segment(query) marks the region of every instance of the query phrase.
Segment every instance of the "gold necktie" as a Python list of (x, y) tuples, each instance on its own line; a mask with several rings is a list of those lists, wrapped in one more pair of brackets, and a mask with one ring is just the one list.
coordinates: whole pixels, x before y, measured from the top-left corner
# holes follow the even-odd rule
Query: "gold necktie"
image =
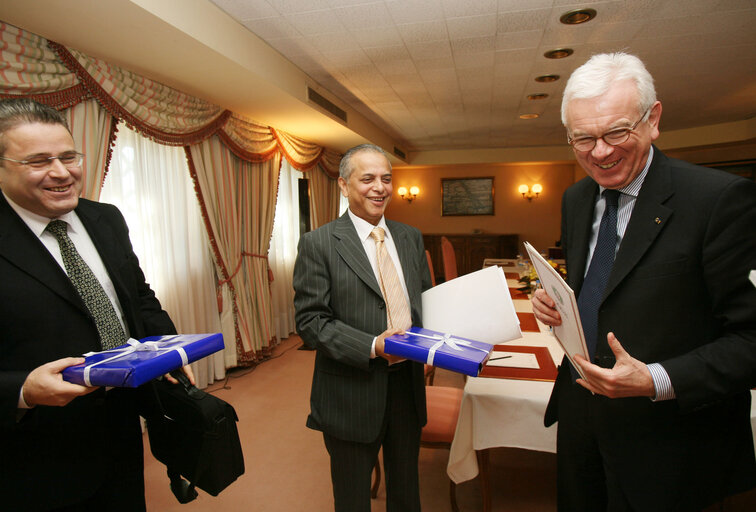
[(60, 220), (53, 220), (48, 225), (46, 229), (57, 238), (65, 268), (69, 278), (80, 295), (95, 321), (96, 327), (100, 337), (102, 348), (106, 350), (116, 347), (126, 342), (126, 336), (118, 318), (114, 307), (100, 283), (76, 249), (67, 232), (67, 223)]
[(405, 296), (395, 267), (385, 247), (384, 241), (385, 233), (381, 227), (375, 227), (370, 236), (374, 239), (376, 246), (376, 254), (380, 280), (379, 283), (386, 303), (387, 315), (387, 323), (389, 328), (408, 329), (412, 325), (410, 309)]

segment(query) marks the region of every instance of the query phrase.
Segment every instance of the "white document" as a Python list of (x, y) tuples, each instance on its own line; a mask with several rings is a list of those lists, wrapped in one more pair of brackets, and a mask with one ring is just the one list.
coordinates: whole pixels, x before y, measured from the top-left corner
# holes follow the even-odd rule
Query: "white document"
[(499, 351), (493, 351), (486, 365), (490, 366), (531, 369), (540, 369), (536, 355), (533, 353), (527, 353)]
[(524, 244), (543, 288), (554, 301), (562, 320), (561, 326), (553, 327), (553, 332), (570, 361), (581, 376), (585, 378), (580, 369), (573, 359), (575, 355), (579, 354), (589, 360), (587, 348), (578, 310), (575, 294), (559, 274), (529, 243), (525, 242)]
[(495, 265), (448, 281), (423, 292), (422, 296), (423, 318), (423, 327), (429, 329), (491, 344), (496, 344), (522, 337), (518, 318), (516, 314), (503, 270)]
[(751, 270), (749, 274), (749, 278), (752, 284), (756, 287), (756, 270)]

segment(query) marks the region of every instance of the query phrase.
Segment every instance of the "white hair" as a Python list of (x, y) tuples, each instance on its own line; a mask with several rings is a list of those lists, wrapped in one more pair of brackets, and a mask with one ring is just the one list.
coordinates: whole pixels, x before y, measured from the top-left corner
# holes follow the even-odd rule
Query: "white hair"
[(605, 93), (615, 83), (626, 80), (631, 80), (635, 83), (638, 93), (638, 113), (646, 112), (656, 101), (656, 93), (652, 77), (641, 60), (636, 56), (621, 52), (599, 54), (595, 55), (573, 72), (568, 81), (564, 90), (561, 108), (561, 117), (563, 125), (567, 126), (566, 117), (567, 104), (574, 99), (588, 99), (597, 97)]

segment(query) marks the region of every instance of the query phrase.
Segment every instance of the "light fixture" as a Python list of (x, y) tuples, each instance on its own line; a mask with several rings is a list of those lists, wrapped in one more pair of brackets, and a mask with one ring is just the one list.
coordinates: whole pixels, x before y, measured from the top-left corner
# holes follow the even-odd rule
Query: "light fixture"
[(532, 187), (529, 187), (525, 184), (521, 184), (518, 188), (518, 192), (522, 194), (522, 197), (530, 201), (535, 197), (536, 199), (543, 190), (542, 185), (538, 184), (533, 184)]
[(552, 74), (549, 74), (545, 75), (541, 75), (535, 78), (535, 81), (542, 83), (548, 83), (556, 81), (560, 78), (560, 75)]
[(416, 198), (419, 193), (419, 187), (415, 186), (410, 187), (409, 192), (407, 188), (402, 186), (403, 187), (399, 187), (397, 192), (402, 199), (406, 199), (410, 203)]
[(527, 120), (531, 119), (535, 119), (539, 118), (539, 114), (535, 113), (524, 113), (517, 116), (521, 119)]
[(560, 18), (560, 22), (564, 24), (571, 25), (575, 25), (587, 22), (595, 18), (597, 14), (597, 10), (590, 8), (585, 9), (577, 9), (569, 11), (563, 14)]
[(565, 58), (573, 54), (573, 50), (569, 48), (561, 48), (553, 50), (544, 53), (544, 57), (551, 59), (560, 59)]

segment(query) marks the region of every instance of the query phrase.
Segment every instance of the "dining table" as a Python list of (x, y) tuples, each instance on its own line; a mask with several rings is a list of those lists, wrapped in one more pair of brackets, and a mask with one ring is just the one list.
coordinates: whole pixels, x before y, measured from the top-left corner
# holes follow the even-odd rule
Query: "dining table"
[[(484, 512), (491, 511), (491, 491), (489, 473), (490, 450), (501, 447), (556, 453), (557, 424), (545, 428), (543, 421), (545, 411), (556, 376), (557, 366), (561, 363), (564, 353), (549, 327), (537, 321), (533, 314), (529, 294), (518, 289), (523, 285), (519, 279), (528, 269), (516, 260), (497, 260), (492, 263), (502, 267), (505, 273), (514, 308), (520, 321), (522, 337), (496, 345), (488, 364), (477, 377), (468, 377), (465, 384), (454, 438), (450, 450), (447, 472), (451, 480), (458, 484), (479, 477)], [(524, 353), (531, 354), (538, 367), (525, 369), (493, 366), (492, 360), (500, 353), (513, 354)], [(752, 391), (751, 422), (756, 446), (756, 391)]]

